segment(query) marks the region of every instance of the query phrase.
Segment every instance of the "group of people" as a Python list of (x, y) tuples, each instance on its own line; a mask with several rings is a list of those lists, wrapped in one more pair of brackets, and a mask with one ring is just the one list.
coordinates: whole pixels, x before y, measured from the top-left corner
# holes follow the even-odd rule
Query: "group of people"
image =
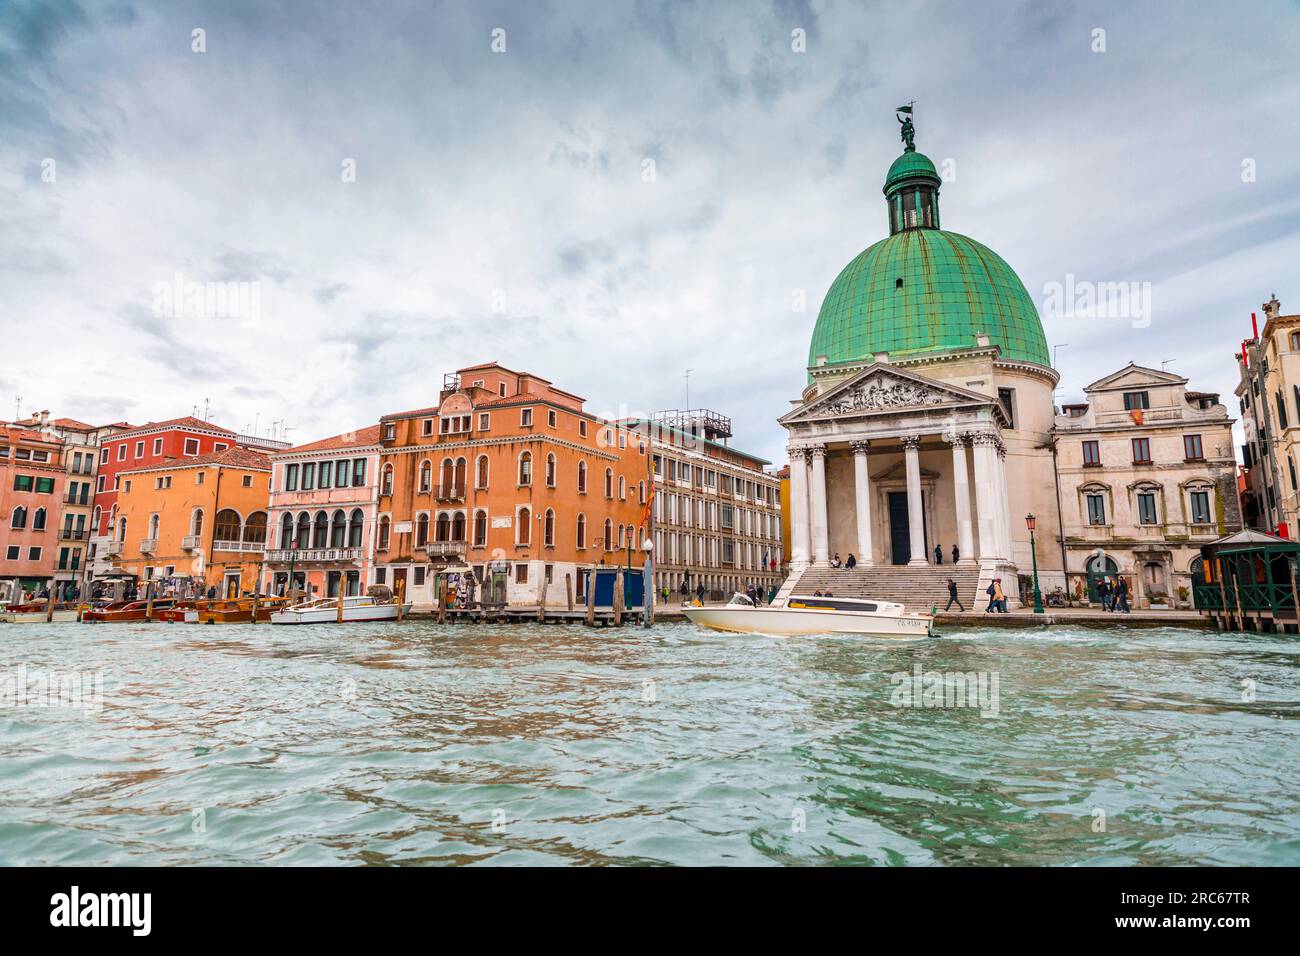
[(842, 561), (838, 552), (836, 552), (830, 562), (830, 566), (837, 569), (842, 567), (848, 570), (855, 568), (858, 562), (854, 554), (850, 553), (846, 561)]
[(1126, 579), (1120, 575), (1113, 583), (1109, 577), (1103, 579), (1097, 586), (1097, 591), (1104, 611), (1122, 613), (1131, 613), (1128, 597), (1129, 593), (1129, 586)]

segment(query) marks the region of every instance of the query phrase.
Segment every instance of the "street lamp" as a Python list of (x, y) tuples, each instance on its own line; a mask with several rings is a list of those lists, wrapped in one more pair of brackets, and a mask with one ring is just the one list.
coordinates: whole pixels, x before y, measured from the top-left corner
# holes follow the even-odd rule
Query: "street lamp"
[(1031, 539), (1031, 553), (1033, 560), (1033, 598), (1034, 602), (1033, 613), (1045, 613), (1039, 584), (1035, 537), (1036, 517), (1031, 513), (1026, 516), (1026, 523)]
[(650, 627), (653, 619), (653, 607), (654, 589), (652, 584), (653, 578), (653, 541), (647, 536), (642, 546), (645, 553), (645, 560), (643, 577), (644, 627)]

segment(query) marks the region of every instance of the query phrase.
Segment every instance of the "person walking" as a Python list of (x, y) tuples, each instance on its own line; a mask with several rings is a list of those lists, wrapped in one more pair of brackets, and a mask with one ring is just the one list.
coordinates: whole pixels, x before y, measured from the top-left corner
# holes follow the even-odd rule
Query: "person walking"
[(845, 563), (845, 569), (851, 570), (857, 566), (857, 559), (853, 553), (850, 553)]
[(697, 583), (696, 592), (696, 598), (700, 605), (703, 605), (703, 600), (705, 593), (705, 589), (702, 581)]
[(989, 599), (985, 612), (986, 613), (992, 612), (996, 610), (995, 606), (997, 590), (996, 580), (991, 581), (985, 592)]
[(960, 553), (957, 545), (954, 544), (951, 551), (951, 558), (954, 565), (958, 563), (960, 557)]
[(990, 603), (990, 610), (1001, 613), (1008, 613), (1005, 594), (1001, 585), (1001, 578), (994, 578), (991, 585), (992, 593), (992, 599)]
[(955, 602), (963, 613), (966, 609), (960, 599), (958, 593), (958, 587), (955, 579), (949, 578), (947, 582), (947, 586), (949, 597), (948, 602), (944, 609), (946, 613)]
[(1105, 578), (1098, 587), (1098, 591), (1104, 611), (1108, 612), (1112, 610), (1112, 589), (1109, 578)]
[(1131, 611), (1128, 600), (1129, 587), (1126, 579), (1121, 575), (1118, 579), (1115, 590), (1116, 610), (1122, 613), (1131, 613)]
[(938, 565), (943, 565), (943, 552), (940, 544), (936, 543), (934, 548), (935, 564)]

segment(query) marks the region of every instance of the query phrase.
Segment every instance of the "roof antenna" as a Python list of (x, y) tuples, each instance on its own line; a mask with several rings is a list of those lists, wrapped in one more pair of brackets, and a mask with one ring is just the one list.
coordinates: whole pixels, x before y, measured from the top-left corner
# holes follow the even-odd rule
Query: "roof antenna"
[(15, 421), (18, 421), (21, 417), (20, 409), (21, 405), (22, 397), (21, 395), (15, 395)]
[(693, 370), (692, 368), (686, 369), (684, 374), (685, 384), (685, 409), (690, 410), (689, 389), (689, 384), (690, 376)]
[(1163, 372), (1167, 370), (1167, 365), (1177, 360), (1173, 358), (1169, 358), (1162, 361), (1162, 365), (1161, 370)]

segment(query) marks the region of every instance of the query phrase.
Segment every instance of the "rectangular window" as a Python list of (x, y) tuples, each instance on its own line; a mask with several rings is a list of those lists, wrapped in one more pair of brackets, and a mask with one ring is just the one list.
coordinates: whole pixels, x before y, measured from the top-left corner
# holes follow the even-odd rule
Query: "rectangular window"
[(425, 582), (426, 567), (422, 565), (413, 567), (413, 586), (423, 586)]
[(1278, 427), (1281, 429), (1289, 428), (1286, 404), (1284, 402), (1282, 392), (1278, 391), (1275, 395), (1275, 399), (1278, 413)]
[(1140, 409), (1144, 410), (1149, 408), (1149, 393), (1145, 391), (1139, 391), (1135, 392), (1127, 392), (1123, 394), (1124, 408), (1129, 411)]
[(1211, 524), (1210, 499), (1209, 491), (1193, 491), (1190, 496), (1193, 524)]
[(1194, 435), (1184, 435), (1185, 458), (1190, 461), (1198, 461), (1204, 458), (1202, 439), (1201, 435), (1198, 434)]
[(117, 447), (117, 459), (119, 462), (125, 460), (127, 456), (127, 444), (124, 442)]
[(299, 464), (290, 464), (285, 467), (284, 478), (284, 490), (289, 491), (296, 491), (298, 487), (298, 482)]
[(15, 491), (31, 492), (33, 486), (33, 480), (32, 476), (24, 475), (15, 475), (13, 487)]
[(433, 419), (424, 419), (422, 432), (424, 436), (432, 436), (434, 432), (433, 423)]
[(1149, 464), (1153, 462), (1150, 455), (1150, 440), (1147, 438), (1132, 438), (1133, 464)]
[(303, 491), (309, 491), (314, 489), (315, 485), (315, 462), (302, 463), (301, 478), (301, 486)]
[(478, 429), (481, 431), (486, 431), (490, 430), (490, 413), (480, 413), (479, 418)]
[(365, 484), (366, 466), (366, 459), (362, 458), (353, 460), (353, 478), (352, 483), (355, 488)]
[(587, 437), (587, 424), (586, 420), (579, 420), (579, 435), (584, 438)]
[(192, 438), (186, 438), (184, 442), (184, 447), (183, 454), (187, 457), (195, 457), (199, 455), (200, 444), (198, 439)]
[(557, 412), (553, 409), (548, 409), (548, 426), (553, 428), (557, 426)]
[(1084, 466), (1099, 466), (1101, 463), (1099, 449), (1099, 442), (1096, 440), (1082, 441), (1083, 461)]
[(20, 547), (16, 545), (8, 546), (6, 554), (7, 560), (14, 561), (19, 560), (20, 554)]
[(998, 388), (998, 401), (1002, 406), (1006, 415), (1011, 429), (1015, 429), (1016, 427), (1014, 412), (1014, 390), (1009, 388)]
[(1090, 494), (1086, 496), (1086, 500), (1088, 515), (1088, 524), (1095, 526), (1106, 525), (1105, 506), (1104, 494)]
[(38, 477), (35, 482), (35, 489), (36, 493), (45, 494), (53, 493), (54, 489), (54, 479), (49, 477)]
[(1157, 525), (1156, 500), (1156, 495), (1152, 492), (1142, 492), (1137, 495), (1139, 525)]
[(100, 462), (106, 464), (109, 460), (109, 449), (106, 447), (101, 450)]
[(319, 463), (318, 486), (322, 489), (326, 489), (331, 487), (333, 483), (333, 476), (334, 464), (331, 460)]
[(529, 427), (533, 425), (532, 408), (522, 408), (520, 415), (520, 423), (521, 427)]
[(384, 584), (386, 580), (386, 568), (380, 567), (375, 570), (375, 584)]
[(242, 478), (242, 486), (246, 488), (251, 488), (253, 484), (253, 475), (243, 475)]
[(395, 423), (386, 423), (384, 426), (384, 440), (391, 441), (395, 440), (396, 436), (396, 427)]
[(159, 437), (154, 439), (152, 453), (155, 457), (162, 454), (163, 439)]
[(515, 580), (517, 584), (526, 584), (528, 580), (528, 565), (523, 563), (515, 565)]
[(41, 547), (29, 547), (28, 560), (33, 561), (40, 561), (42, 551)]
[(140, 459), (144, 457), (144, 452), (145, 442), (141, 440), (136, 442), (134, 454), (135, 459)]
[(197, 471), (195, 477), (195, 484), (200, 485), (204, 484), (205, 472), (201, 471)]
[(106, 489), (106, 475), (100, 475), (97, 479), (97, 487), (96, 489), (98, 493), (103, 493)]

